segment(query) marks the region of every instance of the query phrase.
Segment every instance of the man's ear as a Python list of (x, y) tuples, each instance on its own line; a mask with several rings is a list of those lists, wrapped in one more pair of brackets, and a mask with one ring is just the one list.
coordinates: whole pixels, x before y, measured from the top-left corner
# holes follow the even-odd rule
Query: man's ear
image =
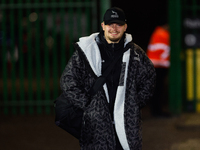
[(105, 25), (103, 21), (101, 24), (103, 31), (104, 29), (104, 27)]
[(126, 25), (128, 24), (125, 24), (125, 28), (124, 33), (126, 31), (128, 26)]

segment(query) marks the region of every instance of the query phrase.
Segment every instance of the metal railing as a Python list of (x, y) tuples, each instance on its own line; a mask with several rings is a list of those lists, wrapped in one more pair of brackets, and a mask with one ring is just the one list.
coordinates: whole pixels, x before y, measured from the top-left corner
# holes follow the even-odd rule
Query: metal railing
[(185, 76), (185, 105), (184, 107), (186, 111), (199, 112), (200, 112), (200, 18), (199, 20), (200, 14), (200, 1), (196, 0), (188, 1), (190, 0), (184, 0), (182, 5), (182, 14), (183, 12), (182, 18), (183, 18), (182, 22), (183, 30), (183, 48), (184, 52), (183, 52), (185, 60), (184, 62), (185, 68), (184, 70), (186, 75)]
[(73, 52), (73, 48), (72, 43), (78, 40), (79, 37), (88, 35), (92, 32), (96, 31), (98, 27), (97, 22), (97, 10), (98, 5), (96, 0), (56, 0), (16, 0), (1, 0), (0, 5), (0, 51), (1, 59), (0, 64), (1, 68), (0, 79), (0, 113), (7, 114), (36, 114), (34, 113), (40, 114), (44, 113), (49, 114), (53, 112), (53, 100), (60, 95), (59, 84), (59, 79), (69, 58)]
[(170, 79), (170, 105), (171, 111), (175, 114), (180, 114), (183, 110), (193, 112), (200, 112), (200, 18), (199, 20), (200, 14), (200, 1), (196, 0), (169, 0), (169, 17), (171, 40), (171, 56)]

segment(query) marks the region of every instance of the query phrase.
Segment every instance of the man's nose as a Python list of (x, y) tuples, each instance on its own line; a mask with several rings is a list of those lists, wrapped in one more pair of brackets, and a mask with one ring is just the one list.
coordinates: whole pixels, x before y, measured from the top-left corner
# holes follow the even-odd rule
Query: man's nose
[(110, 26), (114, 29), (118, 28), (117, 27), (117, 24), (113, 24)]

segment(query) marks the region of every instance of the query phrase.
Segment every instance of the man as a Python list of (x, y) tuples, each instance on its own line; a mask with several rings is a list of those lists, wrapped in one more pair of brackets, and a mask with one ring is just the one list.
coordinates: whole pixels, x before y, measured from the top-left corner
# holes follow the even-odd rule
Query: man
[[(61, 78), (61, 88), (64, 93), (64, 97), (68, 100), (75, 106), (84, 110), (80, 141), (81, 150), (134, 150), (141, 150), (142, 148), (141, 122), (140, 109), (146, 104), (148, 99), (153, 95), (155, 80), (155, 73), (153, 65), (144, 52), (140, 47), (132, 42), (132, 36), (125, 33), (127, 27), (125, 13), (119, 8), (114, 7), (107, 10), (101, 25), (103, 30), (99, 33), (95, 33), (87, 37), (80, 38), (79, 42), (77, 42), (76, 49), (64, 71)], [(102, 74), (108, 66), (110, 62), (115, 58), (119, 51), (123, 51), (126, 45), (130, 45), (127, 51), (126, 50), (121, 58), (116, 64), (109, 75), (106, 79), (106, 82), (100, 90), (92, 97), (88, 92), (94, 83), (96, 78), (102, 75)]]
[(157, 76), (156, 87), (155, 93), (152, 99), (152, 101), (150, 105), (152, 115), (156, 117), (170, 117), (170, 114), (164, 111), (164, 104), (167, 103), (168, 100), (167, 95), (168, 87), (167, 80), (168, 76), (168, 72), (170, 65), (170, 40), (169, 25), (161, 22), (161, 24), (155, 28), (150, 38), (149, 44), (147, 50), (147, 55), (154, 65), (156, 72)]

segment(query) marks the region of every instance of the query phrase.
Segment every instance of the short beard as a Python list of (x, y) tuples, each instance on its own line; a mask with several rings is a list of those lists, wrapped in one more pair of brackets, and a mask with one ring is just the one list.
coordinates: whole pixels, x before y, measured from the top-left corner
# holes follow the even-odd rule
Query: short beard
[(109, 39), (111, 42), (115, 43), (119, 42), (121, 38), (114, 39), (110, 38)]

